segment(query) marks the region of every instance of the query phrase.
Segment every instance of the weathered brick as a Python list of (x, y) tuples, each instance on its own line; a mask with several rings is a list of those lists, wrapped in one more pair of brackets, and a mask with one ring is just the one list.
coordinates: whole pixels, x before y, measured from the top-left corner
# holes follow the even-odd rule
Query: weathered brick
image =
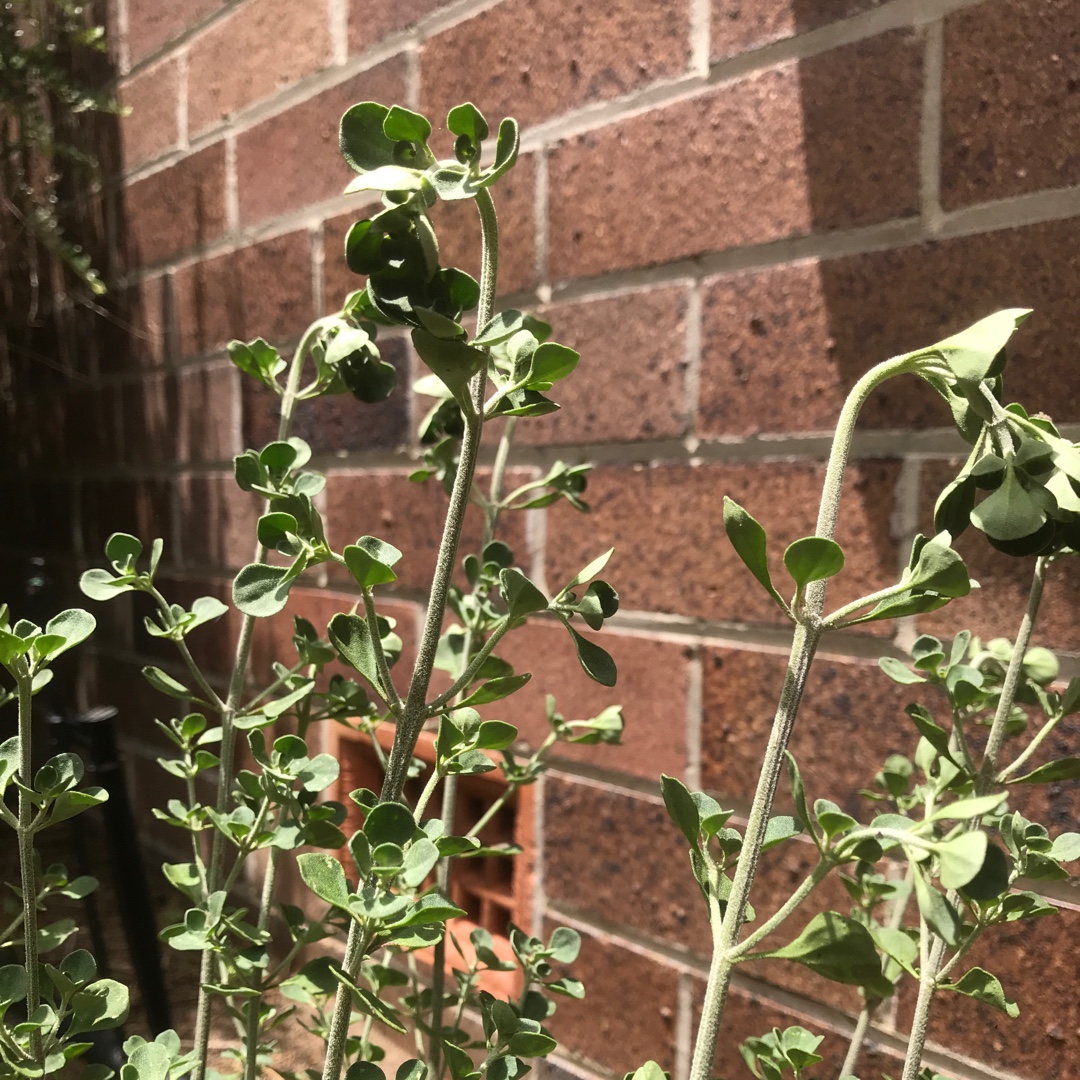
[[(805, 262), (711, 279), (704, 288), (702, 350), (699, 399), (700, 434), (728, 435), (832, 429), (847, 390), (873, 363), (929, 344), (1002, 307), (1029, 306), (1036, 310), (1013, 339), (1005, 380), (1007, 395), (1019, 395), (1030, 411), (1047, 410), (1059, 421), (1080, 419), (1080, 373), (1074, 363), (1073, 327), (1080, 318), (1080, 301), (1068, 275), (1061, 273), (1080, 239), (1080, 222), (1058, 222), (819, 262)], [(935, 392), (911, 377), (892, 380), (869, 397), (859, 423), (878, 428), (951, 427), (951, 414)]]
[[(619, 939), (603, 935), (582, 934), (581, 953), (569, 970), (587, 986), (588, 1004), (571, 1001), (561, 1003), (557, 1013), (545, 1023), (563, 1047), (619, 1075), (637, 1068), (647, 1060), (655, 1060), (667, 1071), (674, 1066), (678, 971), (661, 960), (629, 949)], [(544, 933), (547, 938), (558, 922), (550, 919)]]
[(113, 463), (120, 458), (121, 400), (119, 388), (104, 386), (99, 389), (73, 394), (67, 399), (60, 399), (63, 420), (55, 427), (42, 427), (37, 434), (38, 439), (61, 441), (54, 432), (64, 431), (63, 440), (66, 444), (66, 458), (69, 465), (79, 467), (93, 466)]
[(220, 568), (238, 568), (252, 561), (256, 546), (256, 523), (262, 509), (256, 497), (239, 489), (230, 473), (183, 477), (179, 483), (179, 538), (184, 564), (201, 569)]
[(205, 16), (222, 5), (223, 0), (129, 0), (127, 7), (127, 41), (130, 63), (134, 64), (158, 50), (163, 44), (197, 23)]
[[(500, 244), (498, 270), (498, 293), (505, 294), (533, 288), (537, 284), (535, 237), (535, 163), (533, 154), (521, 156), (513, 169), (502, 177), (490, 190), (498, 213)], [(440, 262), (445, 266), (457, 266), (480, 280), (481, 251), (479, 217), (471, 200), (436, 203), (431, 214), (440, 244)]]
[[(374, 535), (395, 545), (405, 554), (396, 568), (398, 583), (390, 588), (429, 589), (445, 518), (446, 498), (440, 486), (433, 480), (423, 484), (409, 482), (406, 474), (370, 470), (363, 473), (329, 473), (326, 493), (326, 525), (329, 542), (339, 548), (363, 535)], [(499, 538), (510, 544), (520, 562), (528, 558), (522, 515), (507, 515), (499, 530)], [(459, 549), (458, 566), (465, 553), (476, 549), (482, 539), (482, 517), (476, 505), (469, 505)], [(483, 473), (478, 471), (478, 479), (483, 483)]]
[[(1018, 1002), (1022, 1016), (1016, 1020), (962, 995), (940, 991), (934, 1000), (928, 1041), (956, 1053), (966, 1054), (997, 1069), (1032, 1078), (1080, 1076), (1080, 1001), (1075, 994), (1061, 991), (1072, 986), (1080, 956), (1075, 943), (1080, 939), (1080, 911), (1063, 907), (1056, 916), (989, 929), (966, 957), (954, 977), (973, 966), (982, 966), (1000, 978), (1007, 997)], [(897, 1022), (902, 1032), (908, 1030), (915, 997), (915, 987), (909, 984)]]
[(126, 245), (129, 259), (136, 265), (148, 265), (209, 243), (222, 235), (226, 226), (225, 193), (225, 152), (223, 143), (218, 142), (127, 187), (124, 193), (127, 232)]
[(706, 905), (693, 879), (683, 837), (671, 823), (661, 802), (557, 774), (549, 776), (544, 783), (544, 894), (555, 907), (630, 928), (651, 938), (691, 948), (698, 953), (708, 952), (710, 937)]
[[(723, 533), (722, 495), (730, 495), (760, 521), (768, 532), (774, 577), (781, 591), (792, 591), (779, 557), (788, 543), (814, 532), (817, 499), (824, 470), (814, 463), (774, 463), (759, 465), (668, 465), (602, 468), (592, 472), (585, 498), (593, 507), (592, 515), (581, 515), (566, 505), (556, 505), (547, 512), (548, 585), (555, 590), (582, 566), (611, 545), (617, 549), (606, 575), (619, 590), (625, 610), (674, 613), (711, 619), (776, 622), (786, 620), (738, 559)], [(837, 538), (847, 554), (847, 568), (830, 587), (830, 605), (839, 605), (896, 581), (898, 554), (889, 530), (897, 465), (863, 461), (848, 473)]]
[(688, 290), (681, 286), (621, 294), (614, 297), (545, 308), (539, 314), (554, 326), (553, 339), (580, 351), (582, 359), (572, 375), (548, 394), (562, 406), (562, 411), (520, 424), (516, 438), (525, 443), (583, 443), (639, 441), (678, 437), (686, 430), (686, 330)]
[(605, 770), (615, 770), (655, 781), (661, 772), (683, 775), (687, 764), (687, 706), (689, 667), (685, 645), (605, 632), (595, 636), (580, 625), (575, 627), (610, 653), (620, 671), (616, 688), (604, 687), (587, 677), (579, 666), (570, 637), (561, 625), (536, 620), (510, 633), (496, 651), (520, 672), (532, 672), (533, 678), (511, 701), (495, 703), (489, 710), (491, 716), (505, 718), (518, 725), (522, 735), (535, 748), (550, 732), (546, 719), (545, 695), (554, 694), (558, 711), (570, 721), (597, 716), (604, 708), (622, 702), (626, 727), (621, 746), (586, 746), (557, 743), (550, 756), (584, 762)]
[[(507, 0), (425, 41), (420, 55), (422, 110), (441, 126), (450, 107), (469, 100), (479, 103), (494, 131), (503, 115), (512, 115), (523, 125), (529, 125), (582, 105), (621, 96), (663, 78), (683, 73), (690, 59), (690, 5), (684, 0), (661, 4), (644, 4), (621, 0), (601, 5)], [(544, 42), (544, 61), (532, 64), (518, 43), (531, 40)]]
[(238, 410), (238, 381), (241, 374), (230, 364), (184, 371), (178, 378), (178, 401), (173, 418), (177, 428), (177, 460), (184, 462), (207, 462), (229, 460), (239, 451)]
[(996, 0), (969, 10), (951, 13), (945, 21), (942, 103), (941, 200), (946, 209), (1080, 183), (1080, 156), (1074, 135), (1080, 120), (1080, 85), (1074, 60), (1080, 44), (1080, 32), (1070, 0)]
[(348, 46), (350, 55), (364, 51), (391, 33), (412, 27), (425, 16), (441, 6), (443, 0), (403, 0), (391, 5), (373, 5), (366, 0), (349, 0), (348, 27)]
[(323, 4), (297, 4), (289, 0), (249, 0), (195, 38), (190, 45), (188, 73), (188, 124), (192, 136), (212, 127), (233, 114), (329, 64), (331, 51), (327, 7)]
[[(980, 531), (971, 525), (953, 544), (963, 557), (970, 575), (981, 584), (979, 589), (932, 614), (918, 617), (919, 631), (944, 636), (966, 628), (986, 640), (995, 637), (1015, 638), (1022, 613), (1026, 607), (1034, 563), (1031, 557), (1011, 557), (995, 550)], [(1035, 643), (1057, 649), (1074, 650), (1080, 630), (1080, 614), (1074, 601), (1080, 582), (1080, 568), (1074, 559), (1058, 559), (1049, 570), (1045, 591), (1034, 633)], [(939, 493), (958, 472), (962, 460), (925, 462), (922, 469), (919, 528), (928, 535), (932, 530), (933, 507)]]
[(137, 466), (141, 465), (171, 463), (176, 460), (179, 445), (178, 410), (178, 386), (176, 378), (171, 375), (157, 373), (147, 375), (137, 383), (125, 384), (122, 389), (124, 457), (127, 464)]
[(652, 265), (734, 247), (910, 215), (918, 212), (918, 142), (921, 84), (921, 52), (917, 38), (907, 31), (896, 31), (809, 59), (767, 70), (709, 92), (576, 137), (556, 146), (550, 157), (550, 263), (553, 278), (592, 275), (619, 268)]
[[(316, 455), (376, 449), (393, 449), (409, 443), (411, 435), (408, 420), (409, 359), (404, 339), (397, 337), (379, 337), (378, 342), (382, 358), (395, 366), (399, 374), (394, 392), (384, 403), (366, 404), (346, 393), (299, 403), (295, 411), (291, 432), (309, 443)], [(243, 411), (243, 440), (245, 446), (260, 448), (277, 437), (280, 399), (249, 377), (241, 376)]]
[(312, 281), (310, 234), (300, 229), (218, 257), (181, 268), (174, 276), (176, 333), (179, 354), (186, 357), (216, 352), (234, 337), (247, 341), (259, 335), (277, 343), (299, 335), (315, 316)]
[[(926, 697), (893, 682), (871, 662), (843, 662), (817, 658), (811, 672), (790, 747), (800, 767), (810, 800), (828, 797), (854, 816), (865, 816), (865, 806), (857, 795), (858, 789), (872, 786), (874, 776), (889, 753), (912, 753), (917, 739), (914, 727), (902, 710), (907, 703)], [(784, 678), (787, 657), (778, 653), (716, 648), (706, 650), (703, 659), (702, 784), (722, 797), (750, 802)]]
[(356, 102), (371, 100), (390, 103), (405, 99), (405, 60), (400, 55), (284, 111), (237, 136), (236, 161), (240, 222), (246, 225), (341, 194), (354, 175), (342, 157), (338, 143), (338, 129), (341, 115)]
[(121, 119), (121, 131), (124, 165), (129, 169), (178, 145), (179, 139), (178, 112), (178, 98), (180, 91), (179, 61), (174, 57), (144, 69), (121, 85), (119, 96), (121, 103), (131, 108), (131, 113)]
[(711, 55), (713, 60), (722, 59), (812, 30), (877, 6), (883, 0), (815, 0), (812, 4), (791, 0), (760, 0), (750, 5), (737, 0), (712, 0), (711, 23)]
[(147, 368), (164, 364), (170, 351), (170, 326), (173, 321), (173, 284), (171, 275), (166, 273), (144, 279), (122, 290), (115, 290), (115, 295), (108, 298), (114, 306), (111, 312), (117, 320), (109, 334), (109, 346), (103, 352), (103, 372), (115, 372), (135, 368)]

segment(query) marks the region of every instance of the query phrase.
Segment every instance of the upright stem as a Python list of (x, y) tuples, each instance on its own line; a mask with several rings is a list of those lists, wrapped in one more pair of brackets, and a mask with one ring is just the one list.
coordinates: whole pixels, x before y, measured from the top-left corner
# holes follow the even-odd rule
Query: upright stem
[[(484, 404), (488, 374), (486, 364), (471, 379), (467, 388), (469, 407), (465, 412), (465, 430), (438, 555), (423, 631), (407, 696), (397, 726), (380, 796), (381, 801), (400, 801), (411, 757), (427, 715), (427, 696), (465, 514), (468, 506), (482, 435)], [(475, 199), (481, 223), (482, 260), (477, 325), (482, 327), (492, 317), (497, 276), (498, 228), (494, 205), (489, 190), (480, 188)], [(351, 1008), (351, 993), (343, 986), (336, 996), (322, 1080), (339, 1080)], [(358, 966), (364, 952), (363, 932), (356, 921), (351, 924), (346, 944), (345, 969), (348, 974), (350, 961)]]
[[(255, 623), (254, 616), (245, 615), (242, 621), (225, 706), (222, 712), (222, 739), (215, 806), (219, 814), (227, 813), (235, 769), (236, 730), (234, 722), (240, 708), (243, 690), (246, 683)], [(202, 954), (194, 1040), (196, 1055), (195, 1080), (205, 1080), (207, 1072), (212, 995), (204, 988), (211, 978), (214, 956), (208, 951)], [(313, 339), (322, 325), (318, 321), (309, 327), (293, 355), (279, 413), (278, 441), (284, 441), (288, 436), (298, 398), (299, 385), (305, 357)], [(212, 836), (210, 862), (207, 874), (207, 896), (219, 889), (224, 868), (225, 836), (215, 828)], [(267, 549), (259, 545), (255, 562), (266, 562)]]
[[(37, 889), (34, 862), (33, 804), (25, 788), (32, 787), (32, 678), (23, 658), (15, 662), (21, 667), (17, 674), (19, 747), (18, 770), (20, 785), (18, 799), (18, 840), (23, 908), (22, 925), (27, 986), (26, 1005), (28, 1018), (33, 1016), (40, 1004), (40, 978), (38, 954)], [(42, 1041), (40, 1031), (31, 1033), (31, 1054), (37, 1064), (44, 1066)]]
[[(442, 1020), (444, 1003), (445, 983), (446, 944), (444, 935), (435, 945), (432, 975), (429, 1062), (429, 1075), (432, 1080), (439, 1080), (442, 1069)], [(443, 800), (442, 817), (444, 835), (452, 835), (456, 808), (457, 775), (450, 775), (445, 778), (442, 796)], [(440, 861), (437, 868), (437, 888), (445, 895), (449, 885), (451, 860), (447, 858)]]
[[(261, 1009), (262, 1001), (261, 997), (251, 999), (247, 1004), (245, 1035), (244, 1074), (245, 1080), (257, 1080), (258, 1074), (257, 1056), (261, 1026)], [(272, 898), (282, 849), (272, 846), (269, 850), (264, 876), (257, 927), (261, 931), (266, 932), (269, 926)]]
[[(1050, 557), (1041, 556), (1036, 559), (1027, 606), (1021, 621), (1003, 684), (975, 786), (978, 796), (986, 793), (997, 777), (997, 765), (1007, 728), (1007, 723), (1020, 681), (1024, 660), (1040, 605)], [(946, 944), (942, 938), (936, 938), (920, 970), (920, 987), (909, 1037), (902, 1080), (917, 1080), (927, 1033), (931, 1008), (943, 962)], [(971, 828), (979, 828), (980, 818), (971, 823)], [(921, 932), (926, 933), (926, 925), (923, 919)]]
[[(827, 582), (818, 580), (807, 587), (804, 606), (795, 630), (784, 683), (748, 820), (742, 848), (719, 935), (714, 935), (714, 950), (689, 1080), (708, 1080), (725, 1003), (737, 957), (732, 955), (739, 939), (773, 801), (783, 768), (784, 754), (792, 732), (809, 671), (821, 637)], [(858, 413), (872, 391), (887, 380), (912, 369), (911, 357), (900, 356), (879, 364), (863, 375), (851, 390), (840, 413), (828, 462), (815, 535), (832, 540), (835, 535), (844, 476)]]
[(877, 1003), (865, 1002), (860, 1013), (843, 1063), (840, 1070), (840, 1079), (853, 1074)]

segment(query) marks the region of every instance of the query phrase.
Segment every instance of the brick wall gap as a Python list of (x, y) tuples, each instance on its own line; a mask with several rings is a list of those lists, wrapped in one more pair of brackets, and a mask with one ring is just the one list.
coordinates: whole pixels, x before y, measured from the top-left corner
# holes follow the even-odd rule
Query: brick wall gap
[(938, 234), (943, 239), (1002, 230), (1080, 216), (1080, 185), (1035, 192), (971, 206), (944, 214)]
[(685, 336), (684, 401), (684, 434), (689, 452), (696, 453), (698, 448), (697, 425), (702, 344), (702, 303), (700, 282), (692, 282), (686, 294)]
[(687, 755), (685, 775), (685, 782), (693, 791), (701, 788), (701, 765), (703, 706), (703, 672), (700, 646), (694, 645), (691, 650), (687, 663), (687, 735), (686, 739)]
[(919, 164), (921, 216), (929, 232), (936, 236), (942, 223), (943, 213), (940, 201), (941, 142), (942, 122), (942, 97), (944, 54), (943, 19), (926, 26), (923, 71), (924, 84), (920, 128)]
[(225, 135), (224, 143), (225, 153), (225, 196), (226, 226), (225, 235), (237, 234), (239, 230), (240, 213), (239, 208), (239, 190), (237, 170), (237, 142), (235, 132), (230, 132)]
[(531, 913), (529, 932), (534, 936), (543, 937), (545, 920), (547, 916), (547, 899), (545, 885), (545, 832), (544, 809), (546, 802), (546, 774), (541, 774), (533, 802), (533, 851)]
[(537, 290), (539, 299), (545, 304), (551, 301), (551, 291), (549, 277), (549, 168), (548, 155), (545, 148), (541, 148), (534, 154), (534, 223), (535, 269), (536, 279), (540, 283)]
[(315, 312), (320, 313), (324, 311), (326, 302), (325, 289), (325, 246), (324, 223), (320, 220), (311, 227), (310, 234), (310, 245), (312, 284), (312, 294)]
[[(406, 94), (406, 101), (402, 104), (415, 111), (420, 109), (421, 82), (420, 51), (416, 42), (412, 40), (403, 51), (406, 63), (406, 74), (405, 78)], [(438, 128), (440, 124), (440, 118), (432, 118), (434, 127)]]
[(708, 75), (711, 51), (711, 35), (712, 5), (711, 0), (690, 0), (690, 60), (689, 71), (702, 77)]
[(554, 780), (572, 781), (577, 784), (598, 789), (609, 794), (627, 796), (646, 801), (658, 807), (664, 805), (659, 789), (659, 776), (653, 784), (643, 779), (624, 774), (612, 773), (602, 777), (597, 775), (598, 770), (591, 769), (576, 761), (563, 760), (545, 773), (545, 777)]
[(328, 24), (332, 50), (331, 63), (337, 66), (344, 65), (348, 59), (348, 0), (327, 0), (328, 10)]
[(181, 152), (187, 151), (190, 145), (188, 108), (189, 92), (189, 51), (186, 47), (179, 50), (177, 54), (178, 73), (177, 78), (177, 122), (178, 142)]
[(129, 12), (128, 8), (129, 0), (114, 0), (114, 10), (116, 18), (115, 32), (110, 35), (117, 47), (117, 67), (118, 75), (122, 77), (129, 73), (129, 55), (128, 40)]
[[(227, 18), (235, 10), (244, 4), (247, 0), (224, 0), (220, 6), (184, 28), (181, 32), (166, 40), (155, 50), (141, 59), (134, 65), (122, 71), (124, 75), (136, 74), (151, 66), (158, 60), (167, 56), (181, 46), (186, 44), (204, 30)], [(130, 0), (124, 0), (123, 34), (126, 43), (128, 26), (127, 7)]]

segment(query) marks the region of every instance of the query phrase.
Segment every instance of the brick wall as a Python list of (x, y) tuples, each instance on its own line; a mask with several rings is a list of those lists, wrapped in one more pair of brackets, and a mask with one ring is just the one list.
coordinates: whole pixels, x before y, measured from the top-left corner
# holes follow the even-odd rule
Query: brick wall
[[(49, 477), (48, 498), (32, 497), (7, 543), (18, 550), (47, 544), (86, 563), (114, 528), (167, 537), (165, 575), (177, 596), (227, 592), (231, 572), (249, 559), (257, 507), (231, 484), (231, 455), (271, 437), (268, 403), (222, 357), (226, 339), (261, 335), (287, 346), (315, 314), (334, 309), (354, 281), (342, 264), (342, 235), (356, 214), (335, 142), (338, 115), (355, 100), (396, 101), (442, 119), (448, 106), (471, 97), (493, 118), (512, 113), (524, 124), (522, 161), (496, 193), (504, 234), (502, 289), (507, 303), (540, 310), (584, 359), (560, 396), (565, 412), (524, 425), (514, 465), (533, 471), (558, 458), (595, 461), (589, 518), (560, 507), (530, 513), (513, 538), (540, 580), (559, 582), (610, 543), (624, 608), (604, 637), (622, 672), (614, 695), (586, 682), (553, 629), (542, 623), (511, 640), (508, 657), (537, 673), (516, 720), (536, 732), (542, 691), (555, 688), (567, 716), (623, 701), (630, 726), (621, 750), (562, 758), (537, 802), (535, 926), (561, 922), (581, 930), (589, 1009), (568, 1002), (556, 1018), (561, 1070), (581, 1077), (618, 1075), (652, 1056), (684, 1080), (707, 964), (707, 926), (683, 850), (658, 801), (656, 777), (664, 769), (744, 810), (781, 677), (787, 634), (722, 537), (721, 496), (730, 493), (763, 521), (778, 546), (812, 530), (827, 438), (846, 389), (873, 362), (929, 342), (1000, 306), (1033, 306), (1007, 372), (1013, 393), (1065, 422), (1080, 423), (1080, 299), (1080, 13), (1072, 0), (498, 0), (114, 0), (113, 41), (121, 73), (123, 165), (110, 254), (125, 274), (98, 357), (80, 379), (43, 387), (19, 409), (56, 432), (32, 452), (25, 476)], [(900, 693), (871, 662), (923, 632), (1013, 633), (1027, 569), (966, 544), (982, 592), (924, 621), (828, 640), (794, 744), (811, 790), (852, 808), (886, 752), (912, 748)], [(330, 475), (325, 513), (334, 543), (371, 531), (409, 552), (392, 608), (411, 647), (443, 510), (433, 491), (408, 484), (418, 407), (404, 380), (388, 403), (362, 411), (338, 398), (310, 407), (297, 424)], [(1026, 1033), (967, 999), (940, 1002), (927, 1061), (955, 1077), (1080, 1078), (1079, 918), (1069, 906), (1059, 918), (1016, 930), (995, 967), (1033, 1021)], [(958, 448), (946, 411), (924, 386), (896, 381), (872, 398), (855, 449), (839, 537), (851, 559), (836, 596), (891, 584)], [(827, 1066), (835, 1076), (857, 1004), (852, 994), (777, 963), (740, 972), (721, 1039), (718, 1075), (743, 1077), (737, 1041), (774, 1025), (801, 1022), (826, 1035)], [(139, 805), (157, 796), (156, 737), (146, 718), (162, 708), (134, 674), (158, 649), (129, 609), (102, 611), (97, 694), (120, 703)], [(1078, 651), (1077, 572), (1064, 566), (1043, 623), (1044, 644)], [(894, 1073), (914, 995), (906, 990), (874, 1035), (860, 1074)], [(754, 903), (792, 887), (809, 854), (796, 842), (767, 857)], [(296, 609), (323, 621), (353, 599), (314, 583), (295, 592)], [(1060, 786), (1048, 809), (1058, 826), (1074, 823), (1075, 792)], [(267, 671), (281, 625), (263, 628), (255, 665)], [(220, 671), (228, 649), (204, 631), (201, 658)], [(459, 251), (475, 229), (449, 215), (447, 247)], [(403, 340), (390, 340), (386, 355), (404, 369), (411, 363)], [(600, 822), (599, 839), (585, 839), (576, 822)]]

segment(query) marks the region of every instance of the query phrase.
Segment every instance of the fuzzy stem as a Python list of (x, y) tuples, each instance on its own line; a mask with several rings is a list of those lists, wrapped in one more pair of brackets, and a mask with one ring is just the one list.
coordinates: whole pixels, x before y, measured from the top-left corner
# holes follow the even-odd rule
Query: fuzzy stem
[(736, 946), (731, 952), (731, 958), (736, 961), (747, 959), (749, 951), (776, 929), (798, 908), (811, 892), (830, 872), (833, 864), (827, 860), (818, 863), (812, 872), (770, 918)]
[[(340, 1075), (344, 1057), (352, 1008), (352, 994), (345, 986), (341, 986), (336, 997), (327, 1044), (326, 1056), (322, 1080), (336, 1080)], [(342, 966), (344, 972), (350, 979), (354, 979), (367, 949), (368, 935), (365, 928), (354, 920), (351, 924)]]
[[(26, 790), (32, 786), (32, 677), (24, 658), (18, 658), (15, 674), (18, 694), (18, 733), (19, 737), (18, 776), (21, 785), (18, 794), (18, 843), (23, 907), (22, 924), (24, 951), (24, 962), (27, 974), (26, 1010), (28, 1018), (33, 1016), (40, 1004), (40, 978), (38, 952), (37, 891), (34, 860), (33, 804)], [(30, 1038), (31, 1055), (37, 1064), (44, 1066), (43, 1046), (40, 1031), (34, 1031)]]
[[(234, 777), (236, 733), (234, 721), (239, 712), (242, 694), (247, 678), (256, 617), (245, 615), (240, 630), (226, 701), (222, 714), (222, 738), (215, 807), (219, 815), (227, 812)], [(212, 968), (212, 957), (207, 951), (202, 958), (194, 1040), (196, 1059), (193, 1080), (205, 1080), (208, 1063), (211, 1006), (213, 996), (205, 990)], [(317, 321), (308, 328), (292, 359), (279, 413), (278, 442), (288, 437), (298, 397), (299, 383), (307, 351), (323, 323)], [(207, 879), (207, 895), (217, 890), (223, 874), (225, 854), (224, 835), (216, 828), (213, 833)], [(265, 562), (268, 550), (259, 545), (255, 562)]]
[(845, 1058), (840, 1070), (840, 1076), (841, 1080), (853, 1074), (873, 1016), (877, 1003), (865, 1002), (858, 1018)]
[[(822, 619), (828, 582), (819, 581), (809, 584), (796, 628), (782, 691), (756, 789), (721, 931), (714, 939), (714, 950), (689, 1080), (709, 1080), (717, 1035), (736, 960), (730, 955), (738, 943), (775, 793), (783, 769), (784, 755), (792, 731), (810, 667), (823, 631)], [(844, 476), (859, 411), (872, 391), (889, 379), (915, 368), (911, 355), (904, 355), (885, 361), (864, 374), (851, 390), (841, 411), (829, 456), (815, 535), (828, 539), (835, 537)]]
[[(1021, 678), (1023, 664), (1040, 604), (1050, 557), (1041, 556), (1036, 559), (1027, 606), (1019, 627), (975, 785), (976, 795), (984, 795), (996, 779), (997, 763), (1007, 730), (1007, 722)], [(917, 1080), (921, 1065), (931, 1007), (941, 973), (946, 943), (938, 937), (933, 943), (920, 969), (920, 988), (911, 1027), (902, 1080)], [(978, 829), (981, 819), (975, 819), (969, 827)], [(921, 933), (925, 934), (927, 930), (923, 919)]]

